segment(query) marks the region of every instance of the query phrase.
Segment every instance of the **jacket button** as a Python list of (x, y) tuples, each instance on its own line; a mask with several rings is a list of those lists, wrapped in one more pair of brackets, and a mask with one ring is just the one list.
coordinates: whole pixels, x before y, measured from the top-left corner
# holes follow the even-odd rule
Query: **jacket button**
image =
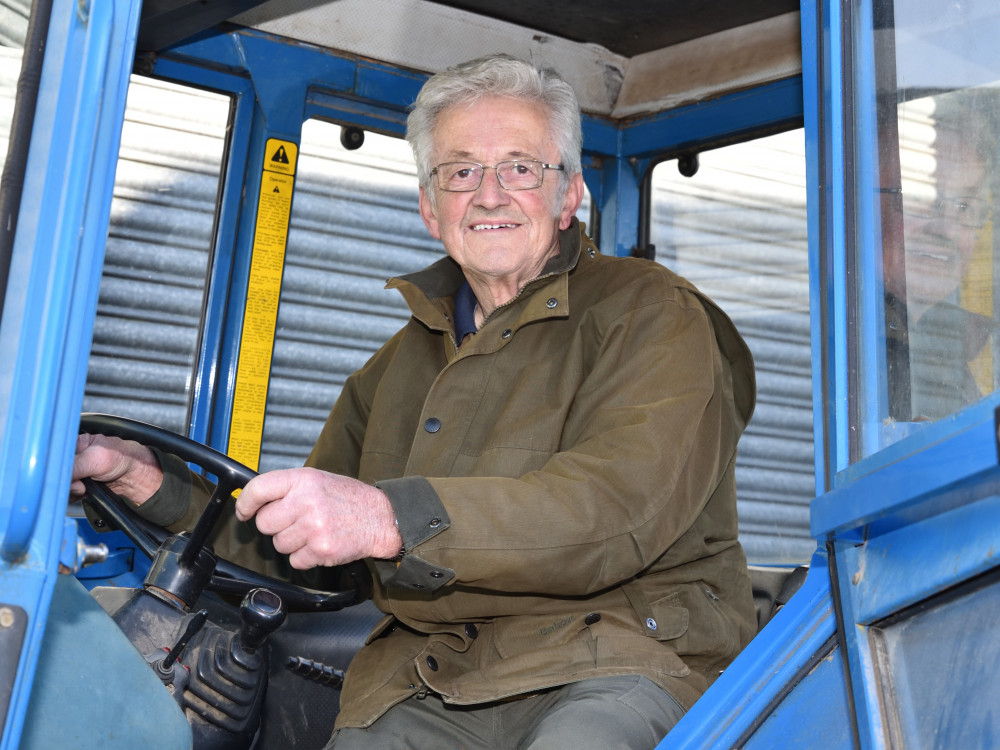
[(435, 517), (430, 520), (428, 524), (430, 528), (434, 529), (439, 527), (442, 523), (441, 519)]
[(546, 306), (550, 309), (554, 309), (558, 304), (558, 300), (555, 298), (550, 298), (545, 302)]
[(512, 332), (511, 329), (506, 329), (501, 333), (501, 337), (504, 339), (508, 339), (512, 336)]
[(646, 619), (646, 627), (651, 631), (656, 631), (658, 627), (656, 620), (651, 617)]
[(433, 671), (438, 671), (438, 664), (436, 660), (433, 656), (426, 656), (426, 663), (429, 669)]
[(468, 637), (474, 639), (478, 636), (478, 630), (474, 623), (469, 623), (465, 625), (465, 632)]
[(443, 577), (444, 576), (443, 572), (436, 570), (432, 570), (429, 575), (433, 578), (439, 579)]
[(441, 428), (441, 421), (437, 418), (433, 418), (426, 419), (424, 427), (428, 433), (434, 433), (438, 432)]
[(584, 621), (586, 625), (592, 625), (600, 621), (601, 615), (595, 612), (596, 613), (590, 613), (586, 616)]

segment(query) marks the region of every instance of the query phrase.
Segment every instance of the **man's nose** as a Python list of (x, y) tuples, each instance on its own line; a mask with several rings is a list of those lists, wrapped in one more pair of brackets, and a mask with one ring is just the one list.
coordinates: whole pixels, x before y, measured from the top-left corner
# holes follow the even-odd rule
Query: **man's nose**
[(508, 193), (500, 184), (496, 169), (488, 168), (484, 170), (481, 182), (479, 187), (476, 191), (474, 196), (476, 203), (485, 207), (491, 208), (503, 205), (509, 202), (509, 197)]

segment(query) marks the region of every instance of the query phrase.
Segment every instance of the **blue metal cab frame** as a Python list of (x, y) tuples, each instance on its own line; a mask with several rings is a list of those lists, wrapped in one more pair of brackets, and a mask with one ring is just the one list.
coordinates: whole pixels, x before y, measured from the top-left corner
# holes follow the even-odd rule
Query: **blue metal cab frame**
[[(999, 525), (996, 395), (858, 461), (851, 414), (878, 413), (857, 399), (879, 389), (855, 387), (860, 358), (879, 359), (877, 313), (862, 304), (856, 321), (849, 306), (855, 280), (876, 277), (875, 207), (857, 188), (875, 167), (856, 155), (873, 153), (874, 126), (860, 105), (870, 85), (871, 3), (818, 2), (801, 6), (803, 64), (800, 76), (629, 122), (585, 118), (585, 178), (600, 213), (600, 243), (624, 256), (640, 243), (639, 210), (645, 178), (654, 161), (690, 148), (804, 121), (807, 153), (817, 494), (811, 510), (816, 549), (806, 583), (659, 747), (730, 747), (876, 748), (894, 745), (900, 713), (882, 686), (893, 665), (885, 656), (883, 633), (944, 592), (981, 580), (995, 611), (996, 530)], [(0, 688), (8, 688), (1, 749), (19, 746), (59, 566), (74, 568), (78, 532), (64, 512), (103, 257), (117, 151), (138, 24), (140, 0), (55, 0), (0, 336), (0, 401), (5, 408), (0, 435), (0, 649)], [(391, 134), (401, 134), (407, 107), (424, 78), (404, 69), (338, 55), (245, 30), (190, 40), (154, 60), (152, 74), (230, 93), (235, 104), (230, 141), (190, 437), (224, 448), (242, 315), (249, 272), (253, 213), (241, 207), (254, 204), (261, 184), (246, 164), (259, 163), (268, 137), (298, 142), (302, 121), (315, 115)], [(967, 636), (950, 647), (957, 660), (972, 643)], [(973, 685), (996, 698), (996, 687)], [(874, 351), (858, 352), (856, 339)]]

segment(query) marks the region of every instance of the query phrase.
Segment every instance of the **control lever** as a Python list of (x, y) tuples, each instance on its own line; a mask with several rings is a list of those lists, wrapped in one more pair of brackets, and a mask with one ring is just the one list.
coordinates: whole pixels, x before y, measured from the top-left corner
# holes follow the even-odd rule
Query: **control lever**
[(160, 659), (158, 651), (149, 655), (145, 658), (153, 667), (155, 672), (164, 685), (171, 686), (174, 697), (180, 704), (184, 692), (190, 680), (190, 674), (187, 668), (179, 662), (179, 658), (195, 635), (203, 628), (208, 618), (208, 611), (203, 609), (188, 619), (187, 623), (178, 640), (165, 656)]
[(162, 676), (171, 674), (173, 664), (179, 657), (195, 634), (201, 630), (208, 618), (208, 611), (203, 609), (188, 620), (187, 624), (176, 644), (171, 648), (166, 657), (156, 663), (157, 672)]
[(251, 669), (252, 656), (263, 647), (270, 635), (280, 628), (284, 622), (287, 614), (282, 598), (267, 589), (257, 588), (249, 592), (243, 599), (240, 609), (240, 615), (242, 623), (239, 635), (232, 641), (231, 650), (234, 660)]

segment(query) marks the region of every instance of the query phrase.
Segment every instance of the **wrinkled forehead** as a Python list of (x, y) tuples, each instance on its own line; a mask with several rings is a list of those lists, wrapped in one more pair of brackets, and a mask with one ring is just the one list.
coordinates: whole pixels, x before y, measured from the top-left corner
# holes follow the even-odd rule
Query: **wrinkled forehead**
[(939, 191), (953, 196), (988, 197), (988, 175), (982, 156), (975, 148), (972, 140), (959, 131), (943, 130), (936, 135), (934, 142), (934, 159), (935, 165), (933, 174)]
[(437, 115), (432, 132), (432, 146), (435, 153), (455, 157), (472, 154), (487, 141), (492, 145), (508, 144), (510, 158), (537, 158), (538, 148), (551, 146), (556, 143), (551, 115), (547, 107), (539, 101), (527, 98), (484, 96), (470, 101), (462, 101), (448, 106)]

